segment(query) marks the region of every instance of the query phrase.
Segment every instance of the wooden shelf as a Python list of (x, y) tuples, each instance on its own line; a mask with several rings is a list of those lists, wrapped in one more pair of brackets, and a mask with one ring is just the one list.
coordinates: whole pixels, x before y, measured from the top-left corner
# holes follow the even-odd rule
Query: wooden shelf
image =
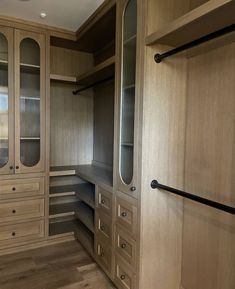
[(72, 203), (64, 203), (60, 204), (50, 205), (49, 210), (49, 217), (50, 219), (55, 218), (69, 216), (75, 215), (75, 211), (76, 211), (78, 207), (80, 202), (76, 202)]
[(112, 0), (104, 2), (96, 11), (80, 28), (77, 32), (77, 41), (76, 46), (78, 50), (93, 53), (98, 51), (104, 47), (115, 39), (116, 25), (116, 1)]
[(77, 185), (65, 185), (63, 186), (58, 186), (50, 187), (50, 193), (49, 197), (51, 198), (56, 197), (71, 196), (76, 194), (77, 189)]
[(49, 236), (61, 235), (63, 234), (70, 235), (74, 235), (75, 229), (76, 231), (77, 224), (77, 220), (68, 220), (70, 221), (65, 221), (50, 223), (49, 226)]
[(71, 176), (75, 175), (75, 167), (73, 166), (58, 166), (56, 167), (51, 167), (50, 170), (50, 177), (69, 176)]
[(132, 143), (122, 143), (121, 145), (123, 146), (132, 147), (135, 145)]
[(40, 140), (40, 137), (20, 137), (20, 140), (32, 140), (37, 141), (35, 140)]
[(82, 178), (92, 183), (100, 185), (106, 185), (112, 188), (113, 182), (113, 172), (103, 168), (97, 166), (89, 165), (78, 165), (80, 166), (76, 166), (76, 174)]
[(40, 101), (40, 97), (36, 98), (37, 97), (32, 97), (24, 96), (20, 96), (20, 99), (30, 100), (35, 101)]
[(93, 210), (88, 206), (84, 203), (83, 202), (79, 202), (77, 205), (76, 210), (76, 214), (75, 214), (79, 221), (80, 220), (93, 234), (94, 232), (94, 210)]
[(180, 46), (202, 37), (206, 35), (219, 30), (230, 25), (234, 24), (235, 0), (211, 0), (170, 23), (166, 25), (157, 31), (146, 37), (146, 45), (163, 44), (173, 46)]
[(93, 233), (88, 230), (78, 219), (76, 224), (75, 231), (75, 236), (82, 245), (88, 252), (89, 254), (93, 256), (94, 252), (94, 237)]
[(88, 205), (93, 209), (95, 208), (95, 189), (94, 185), (93, 185), (89, 183), (83, 183), (85, 184), (81, 184), (77, 185), (76, 194), (79, 199), (84, 202)]
[(72, 83), (76, 84), (77, 81), (75, 75), (74, 77), (70, 76), (58, 75), (54, 74), (50, 74), (50, 80), (55, 81), (66, 83)]
[(20, 63), (20, 68), (21, 72), (26, 73), (39, 74), (40, 72), (40, 66), (38, 65), (28, 64), (24, 63)]
[(97, 82), (101, 81), (110, 77), (114, 76), (115, 72), (115, 56), (112, 57), (106, 60), (98, 65), (94, 67), (89, 71), (77, 77), (77, 84), (82, 86), (91, 85)]

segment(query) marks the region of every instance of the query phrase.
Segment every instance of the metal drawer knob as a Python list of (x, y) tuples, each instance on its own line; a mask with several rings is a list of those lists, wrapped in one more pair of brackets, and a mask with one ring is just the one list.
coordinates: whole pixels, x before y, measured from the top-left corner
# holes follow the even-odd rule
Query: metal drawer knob
[(16, 212), (16, 210), (12, 210), (12, 213), (15, 214)]
[(101, 231), (105, 231), (105, 226), (102, 226), (100, 227)]
[(17, 234), (14, 232), (12, 232), (12, 236), (15, 236)]
[(99, 255), (103, 258), (104, 257), (104, 253), (102, 253)]
[(127, 245), (124, 243), (122, 245), (121, 243), (121, 248), (124, 249), (125, 249)]
[(16, 169), (19, 169), (19, 166), (16, 166)]
[(127, 213), (126, 212), (122, 212), (121, 215), (122, 217), (126, 217), (127, 215)]
[(10, 170), (13, 170), (15, 168), (12, 166), (10, 166)]
[(103, 198), (101, 201), (102, 204), (105, 204), (105, 200)]
[(133, 192), (136, 191), (136, 187), (132, 186), (134, 187), (131, 187), (131, 191)]
[(121, 280), (125, 280), (126, 276), (125, 275), (121, 275), (120, 278)]
[(14, 187), (13, 186), (12, 191), (15, 191), (17, 189)]

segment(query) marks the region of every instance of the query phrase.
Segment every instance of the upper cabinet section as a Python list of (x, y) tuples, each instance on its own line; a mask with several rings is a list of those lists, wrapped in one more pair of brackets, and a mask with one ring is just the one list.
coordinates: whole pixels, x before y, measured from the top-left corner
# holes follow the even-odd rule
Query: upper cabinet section
[(30, 172), (38, 172), (43, 171), (44, 165), (44, 149), (45, 141), (44, 137), (45, 133), (45, 36), (41, 34), (36, 34), (17, 30), (15, 34), (15, 48), (16, 62), (15, 73), (16, 85), (15, 89), (16, 113), (15, 123), (16, 129), (16, 153), (15, 157), (16, 161), (16, 170), (21, 173)]
[(120, 49), (120, 56), (121, 60), (120, 71), (120, 87), (118, 95), (119, 99), (119, 140), (119, 176), (118, 189), (134, 196), (136, 189), (136, 178), (134, 170), (136, 160), (135, 155), (136, 155), (135, 136), (135, 120), (136, 86), (136, 54), (137, 50), (136, 46), (137, 24), (137, 0), (130, 0), (128, 1), (123, 1), (122, 6), (122, 13), (121, 15), (122, 19)]
[(7, 174), (37, 172), (44, 172), (45, 120), (45, 81), (46, 77), (45, 68), (45, 35), (23, 31), (4, 28), (0, 28), (0, 174)]
[(13, 54), (13, 29), (4, 28), (0, 27), (0, 173), (8, 174), (13, 171), (14, 154), (13, 147), (13, 137), (14, 139), (13, 130), (13, 105), (12, 84)]

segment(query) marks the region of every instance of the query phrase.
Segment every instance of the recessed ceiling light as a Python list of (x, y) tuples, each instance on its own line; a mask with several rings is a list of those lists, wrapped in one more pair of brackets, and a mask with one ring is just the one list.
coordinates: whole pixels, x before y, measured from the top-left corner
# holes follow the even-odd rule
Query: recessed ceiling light
[(45, 12), (41, 12), (40, 15), (40, 16), (42, 19), (46, 18), (47, 14)]

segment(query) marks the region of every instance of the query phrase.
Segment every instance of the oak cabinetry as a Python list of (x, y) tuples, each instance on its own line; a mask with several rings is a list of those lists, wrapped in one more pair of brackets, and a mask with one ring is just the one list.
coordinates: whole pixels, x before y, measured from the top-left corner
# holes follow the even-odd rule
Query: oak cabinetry
[(7, 248), (13, 248), (23, 244), (32, 243), (43, 239), (45, 235), (45, 227), (44, 223), (45, 213), (45, 201), (44, 197), (45, 189), (44, 184), (45, 162), (45, 111), (46, 91), (45, 87), (46, 77), (46, 61), (45, 54), (46, 52), (45, 33), (40, 33), (29, 32), (15, 28), (10, 28), (0, 27), (0, 144), (0, 173), (1, 177), (0, 184), (0, 249)]
[(123, 0), (119, 2), (119, 15), (118, 13), (119, 21), (118, 26), (119, 24), (118, 55), (119, 62), (118, 65), (118, 78), (116, 91), (117, 95), (117, 107), (119, 114), (116, 123), (118, 147), (116, 148), (118, 161), (116, 173), (117, 183), (117, 189), (134, 197), (137, 197), (137, 163), (138, 151), (137, 128), (137, 121), (136, 110), (137, 112), (136, 99), (137, 90), (136, 85), (136, 77), (137, 69), (136, 71), (137, 48), (136, 44), (137, 42), (137, 1), (133, 0)]
[[(0, 67), (2, 76), (1, 79), (1, 95), (0, 110), (1, 114), (0, 141), (1, 149), (0, 162), (0, 174), (14, 174), (40, 172), (44, 172), (45, 156), (45, 81), (46, 77), (45, 70), (45, 35), (41, 34), (23, 31), (9, 28), (9, 29), (4, 28), (0, 30), (1, 36)], [(14, 54), (11, 48), (14, 47)]]

